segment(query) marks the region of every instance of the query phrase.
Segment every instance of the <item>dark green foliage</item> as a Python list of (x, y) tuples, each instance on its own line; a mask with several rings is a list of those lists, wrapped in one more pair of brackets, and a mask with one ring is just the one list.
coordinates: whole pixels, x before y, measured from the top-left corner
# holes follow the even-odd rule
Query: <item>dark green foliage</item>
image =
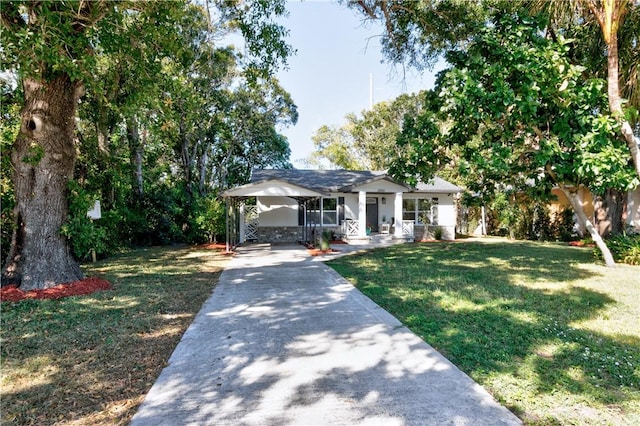
[(574, 240), (577, 236), (575, 231), (575, 227), (574, 214), (573, 210), (569, 208), (564, 208), (553, 216), (553, 221), (555, 236), (557, 240), (566, 242)]
[(213, 196), (206, 196), (198, 199), (194, 220), (194, 228), (195, 234), (201, 238), (204, 236), (207, 242), (217, 242), (226, 235), (226, 227), (225, 202)]
[(20, 90), (12, 90), (10, 82), (0, 78), (0, 184), (0, 220), (1, 254), (0, 262), (4, 262), (7, 254), (9, 250), (14, 221), (13, 214), (13, 210), (15, 203), (15, 199), (12, 181), (12, 172), (10, 151), (12, 143), (16, 136), (19, 128), (19, 104), (22, 100), (22, 94)]
[[(28, 16), (32, 10), (43, 24), (34, 31), (2, 31), (4, 65), (18, 70), (16, 85), (2, 80), (0, 134), (3, 154), (0, 185), (2, 190), (2, 256), (9, 250), (13, 224), (13, 193), (10, 149), (18, 128), (22, 100), (20, 78), (37, 71), (38, 63), (84, 81), (85, 93), (79, 105), (76, 131), (78, 154), (69, 199), (71, 211), (61, 231), (67, 238), (77, 259), (90, 259), (93, 251), (101, 258), (127, 247), (206, 242), (226, 237), (224, 202), (217, 195), (228, 186), (246, 183), (254, 167), (290, 167), (288, 141), (276, 129), (296, 122), (297, 112), (292, 98), (273, 76), (292, 51), (284, 39), (286, 31), (275, 19), (286, 12), (283, 0), (245, 3), (225, 0), (203, 3), (181, 1), (143, 2), (138, 4), (88, 3), (82, 11), (69, 4), (14, 2), (1, 9), (4, 17)], [(240, 31), (246, 46), (244, 53), (217, 41), (222, 31)], [(101, 201), (102, 218), (92, 221), (85, 215), (96, 199)], [(88, 32), (66, 32), (83, 13)], [(43, 152), (35, 143), (24, 160), (37, 164)]]
[[(12, 232), (14, 197), (10, 151), (19, 127), (24, 77), (40, 82), (62, 73), (85, 90), (77, 109), (75, 132), (77, 158), (69, 198), (70, 212), (60, 232), (68, 239), (74, 256), (85, 261), (95, 255), (103, 257), (127, 247), (181, 243), (198, 243), (224, 238), (225, 224), (224, 208), (218, 194), (231, 185), (246, 183), (254, 167), (290, 167), (288, 141), (277, 129), (296, 122), (298, 113), (289, 93), (272, 77), (293, 51), (284, 39), (288, 31), (276, 21), (286, 13), (284, 0), (245, 2), (230, 0), (199, 2), (179, 0), (158, 2), (3, 2), (0, 58), (3, 64), (0, 139), (2, 154), (0, 185), (2, 192), (2, 254), (9, 252)], [(44, 150), (34, 142), (20, 160), (35, 164), (41, 160)], [(241, 32), (243, 51), (219, 41), (230, 31)], [(92, 221), (85, 214), (95, 200), (101, 200), (102, 218)]]
[(102, 256), (108, 254), (107, 240), (108, 236), (106, 231), (87, 216), (87, 213), (94, 204), (95, 200), (99, 199), (97, 196), (86, 191), (77, 183), (72, 181), (69, 185), (69, 214), (66, 224), (61, 228), (61, 233), (70, 240), (72, 249), (76, 258), (80, 260), (87, 260), (92, 258), (92, 251), (98, 256)]
[(330, 248), (330, 243), (332, 236), (331, 232), (327, 230), (324, 230), (321, 237), (319, 243), (321, 251), (322, 250), (329, 250)]
[[(623, 233), (607, 240), (607, 244), (616, 262), (634, 265), (640, 265), (640, 234), (627, 234)], [(601, 253), (595, 249), (594, 254), (597, 258), (601, 258)]]
[(523, 196), (511, 197), (503, 193), (499, 193), (489, 206), (489, 233), (493, 235), (506, 236), (512, 239), (546, 241), (570, 241), (575, 238), (573, 213), (572, 209), (563, 209), (555, 214), (551, 212), (546, 202), (527, 198)]

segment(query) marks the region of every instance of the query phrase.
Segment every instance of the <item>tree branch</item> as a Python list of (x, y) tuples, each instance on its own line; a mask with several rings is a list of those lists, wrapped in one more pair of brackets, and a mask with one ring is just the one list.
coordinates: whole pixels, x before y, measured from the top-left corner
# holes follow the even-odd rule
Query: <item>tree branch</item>
[(367, 5), (364, 0), (358, 0), (357, 3), (368, 17), (374, 20), (378, 18), (375, 12), (374, 8)]
[(3, 2), (2, 6), (0, 9), (0, 15), (3, 26), (9, 30), (13, 31), (27, 26), (27, 24), (21, 15), (18, 8), (15, 3), (11, 2)]

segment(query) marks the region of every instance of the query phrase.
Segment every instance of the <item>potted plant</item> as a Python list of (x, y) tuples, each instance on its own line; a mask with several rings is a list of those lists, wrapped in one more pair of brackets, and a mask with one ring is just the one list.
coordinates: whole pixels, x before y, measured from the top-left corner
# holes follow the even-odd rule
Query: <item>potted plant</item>
[(323, 251), (328, 251), (330, 248), (330, 241), (331, 235), (330, 231), (324, 231), (321, 238), (320, 245), (320, 249)]

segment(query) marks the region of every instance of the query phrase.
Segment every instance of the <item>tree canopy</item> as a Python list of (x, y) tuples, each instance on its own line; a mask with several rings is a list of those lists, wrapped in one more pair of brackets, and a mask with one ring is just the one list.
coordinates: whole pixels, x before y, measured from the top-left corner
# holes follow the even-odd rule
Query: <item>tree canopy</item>
[[(640, 176), (640, 154), (632, 125), (637, 129), (638, 93), (638, 63), (640, 28), (640, 3), (632, 0), (572, 0), (562, 1), (522, 0), (518, 1), (488, 0), (475, 1), (455, 0), (408, 2), (397, 0), (362, 0), (355, 2), (347, 2), (347, 5), (362, 12), (365, 19), (381, 21), (386, 31), (381, 35), (383, 52), (390, 62), (407, 64), (422, 69), (431, 67), (439, 56), (450, 50), (463, 50), (475, 36), (483, 31), (492, 16), (511, 13), (530, 14), (543, 13), (547, 18), (545, 27), (540, 29), (553, 39), (560, 35), (573, 41), (573, 59), (582, 61), (575, 63), (585, 67), (585, 72), (593, 76), (606, 76), (607, 84), (604, 89), (608, 99), (610, 111), (619, 123), (618, 132), (624, 138), (637, 175)], [(626, 96), (627, 104), (623, 102), (622, 96)]]
[[(453, 66), (441, 75), (434, 91), (439, 99), (429, 98), (424, 104), (430, 106), (418, 117), (408, 117), (398, 142), (407, 154), (391, 167), (392, 174), (410, 182), (416, 178), (429, 179), (445, 162), (454, 163), (462, 176), (473, 176), (467, 182), (468, 189), (481, 193), (493, 193), (501, 186), (539, 197), (550, 196), (552, 186), (558, 186), (568, 195), (574, 209), (595, 240), (601, 240), (586, 218), (580, 201), (573, 198), (578, 187), (583, 185), (594, 191), (610, 188), (628, 189), (638, 185), (638, 179), (629, 163), (626, 144), (618, 136), (619, 124), (607, 109), (606, 82), (600, 79), (583, 79), (584, 67), (572, 64), (568, 56), (569, 46), (560, 36), (557, 42), (546, 38), (541, 31), (545, 23), (545, 19), (514, 15), (502, 15), (475, 37), (463, 51), (450, 51), (446, 60)], [(441, 132), (437, 122), (446, 120), (451, 124)]]
[(364, 110), (358, 115), (350, 113), (345, 116), (346, 122), (340, 126), (331, 126), (325, 125), (319, 128), (313, 137), (315, 152), (306, 160), (310, 165), (318, 167), (325, 167), (324, 161), (328, 162), (328, 166), (348, 170), (386, 170), (397, 157), (401, 154), (396, 143), (396, 139), (401, 130), (404, 117), (417, 115), (422, 107), (421, 94), (404, 94), (391, 101), (379, 102), (369, 110)]
[[(246, 181), (253, 167), (288, 166), (289, 144), (278, 130), (297, 121), (296, 107), (288, 93), (271, 76), (294, 51), (284, 40), (287, 31), (275, 19), (286, 12), (283, 0), (248, 2), (239, 0), (193, 1), (182, 0), (169, 2), (81, 1), (3, 2), (0, 12), (3, 26), (1, 58), (7, 72), (4, 77), (16, 76), (17, 88), (8, 81), (3, 85), (3, 147), (12, 147), (11, 163), (3, 160), (3, 254), (7, 254), (2, 283), (14, 281), (26, 289), (45, 287), (77, 279), (82, 275), (73, 258), (87, 257), (90, 252), (107, 253), (119, 245), (196, 240), (208, 234), (202, 214), (219, 218), (220, 205), (210, 202), (224, 186)], [(104, 218), (92, 223), (86, 216), (87, 206), (101, 199)], [(239, 32), (241, 46), (235, 47), (223, 38), (231, 32)], [(5, 225), (15, 230), (8, 242)]]

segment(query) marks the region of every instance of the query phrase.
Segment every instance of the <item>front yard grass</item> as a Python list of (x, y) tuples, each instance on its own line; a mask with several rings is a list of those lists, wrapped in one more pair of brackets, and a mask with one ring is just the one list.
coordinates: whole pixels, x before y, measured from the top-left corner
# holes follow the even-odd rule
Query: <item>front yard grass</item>
[(483, 386), (527, 424), (608, 424), (621, 425), (640, 424), (640, 267), (625, 265), (609, 268), (593, 263), (592, 249), (571, 247), (556, 243), (514, 242), (502, 239), (488, 239), (477, 241), (401, 245), (337, 259), (327, 263)]
[(115, 289), (85, 296), (54, 300), (27, 300), (16, 303), (2, 302), (1, 328), (0, 425), (48, 425), (57, 424), (74, 425), (127, 424), (164, 366), (185, 330), (212, 291), (226, 258), (217, 251), (198, 248), (154, 248), (136, 251), (84, 267), (87, 275), (108, 279)]

